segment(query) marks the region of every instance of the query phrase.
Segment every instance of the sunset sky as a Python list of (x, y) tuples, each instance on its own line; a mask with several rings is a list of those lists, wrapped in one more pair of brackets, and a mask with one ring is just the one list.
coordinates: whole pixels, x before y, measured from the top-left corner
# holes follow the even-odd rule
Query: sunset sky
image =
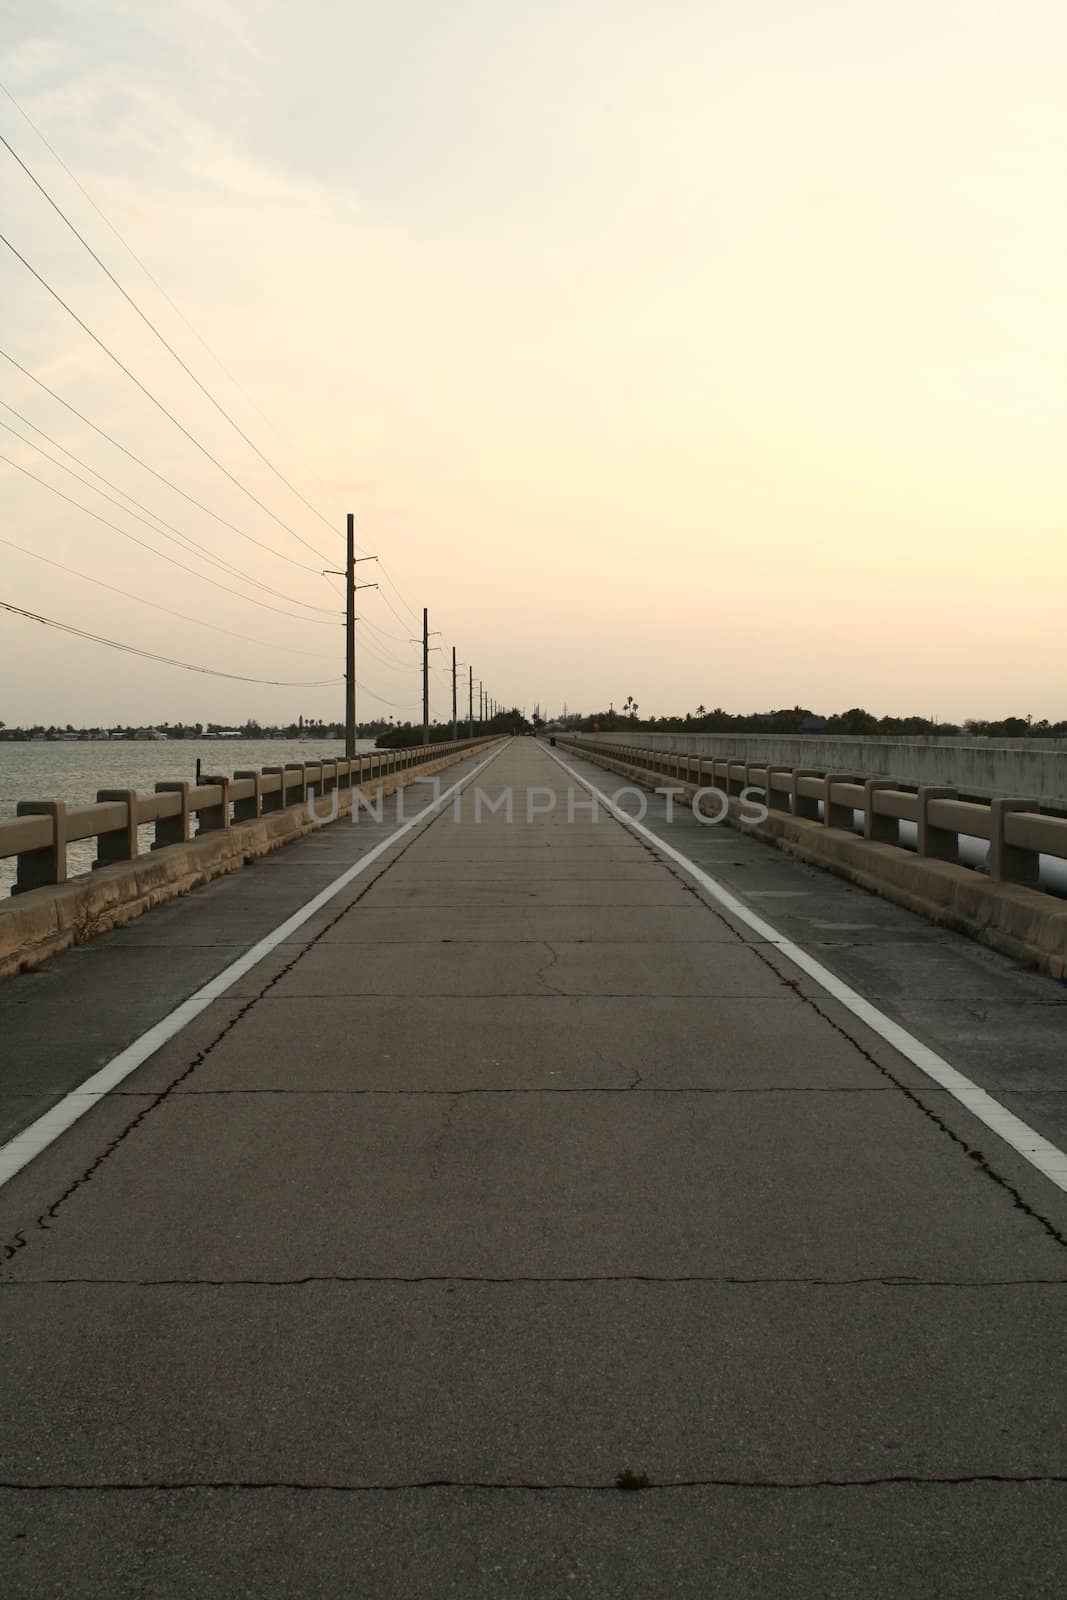
[[(226, 377), (2, 94), (0, 131), (218, 401), (330, 526), (293, 495), (196, 389), (0, 145), (2, 232), (160, 401), (290, 530), (271, 518), (196, 449), (0, 245), (1, 348), (128, 449), (272, 551), (243, 540), (153, 478), (0, 358), (0, 400), (239, 573), (210, 569), (0, 428), (0, 453), (188, 567), (286, 610), (281, 616), (180, 570), (0, 463), (1, 538), (130, 592), (128, 600), (0, 544), (0, 599), (140, 648), (249, 677), (307, 682), (342, 671), (341, 596), (319, 569), (340, 564), (346, 511), (395, 584), (360, 596), (360, 713), (419, 717), (419, 651), (408, 642), (424, 603), (443, 638), (504, 703), (591, 711), (634, 694), (643, 714), (786, 706), (965, 716), (1067, 716), (1067, 311), (1067, 12), (1061, 0), (567, 0), (422, 0), (174, 0), (6, 0), (0, 7), (0, 79), (236, 380)], [(9, 723), (338, 718), (343, 688), (278, 688), (206, 678), (110, 651), (0, 612), (0, 718)], [(436, 675), (432, 710), (446, 717), (451, 693)], [(0, 420), (61, 455), (0, 405)]]

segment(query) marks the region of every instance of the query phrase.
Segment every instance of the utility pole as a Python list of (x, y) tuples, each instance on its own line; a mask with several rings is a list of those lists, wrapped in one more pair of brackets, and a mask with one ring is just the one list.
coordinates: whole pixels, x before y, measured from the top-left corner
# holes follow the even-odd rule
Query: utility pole
[(456, 648), (453, 644), (452, 651), (452, 740), (455, 741), (457, 736), (457, 694), (456, 673), (457, 669), (456, 654)]
[[(423, 607), (423, 630), (422, 634), (423, 664), (423, 744), (429, 744), (429, 664), (428, 659), (430, 651), (429, 638), (438, 634), (440, 630), (434, 630), (433, 635), (428, 628), (428, 609)], [(421, 641), (413, 640), (415, 644)]]
[(345, 754), (347, 759), (353, 759), (355, 752), (356, 685), (355, 680), (355, 557), (354, 514), (348, 513), (347, 518), (346, 536), (347, 540), (346, 559), (346, 670), (345, 675), (346, 689), (345, 712)]
[(428, 610), (424, 606), (423, 611), (423, 745), (429, 744), (429, 670), (428, 657), (429, 651)]
[(473, 667), (469, 665), (468, 704), (468, 738), (473, 737)]
[(355, 756), (356, 721), (355, 640), (355, 594), (357, 589), (378, 588), (377, 584), (356, 585), (355, 580), (355, 566), (363, 561), (378, 560), (376, 556), (355, 557), (354, 514), (348, 512), (346, 530), (346, 568), (343, 573), (324, 568), (324, 575), (342, 576), (346, 582), (346, 661), (345, 678), (346, 690), (345, 713), (345, 752), (347, 760)]

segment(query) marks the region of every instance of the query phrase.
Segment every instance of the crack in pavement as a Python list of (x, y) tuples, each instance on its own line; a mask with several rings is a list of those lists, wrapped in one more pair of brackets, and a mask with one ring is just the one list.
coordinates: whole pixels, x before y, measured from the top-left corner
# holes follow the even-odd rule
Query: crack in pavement
[(546, 940), (539, 940), (538, 943), (549, 952), (549, 959), (537, 969), (535, 975), (538, 980), (551, 994), (568, 998), (573, 998), (566, 991), (560, 990), (558, 986), (550, 982), (545, 975), (557, 965), (559, 958), (559, 953), (553, 944)]
[(0, 1293), (44, 1287), (241, 1288), (245, 1287), (288, 1288), (323, 1285), (340, 1286), (451, 1284), (498, 1286), (523, 1285), (546, 1286), (577, 1286), (638, 1284), (672, 1286), (773, 1287), (929, 1289), (995, 1289), (1021, 1287), (1067, 1287), (1067, 1277), (1031, 1277), (988, 1279), (923, 1279), (896, 1274), (836, 1278), (820, 1276), (741, 1276), (729, 1275), (620, 1273), (616, 1274), (495, 1275), (475, 1274), (316, 1274), (290, 1278), (126, 1278), (62, 1277), (0, 1281)]
[[(516, 988), (485, 991), (452, 989), (434, 990), (428, 988), (393, 990), (377, 988), (371, 990), (332, 990), (324, 991), (300, 990), (280, 997), (282, 1001), (355, 999), (360, 1000), (392, 999), (399, 1000), (501, 1000), (535, 998), (542, 1000), (552, 999), (633, 1000), (674, 1000), (739, 1001), (765, 1004), (775, 999), (765, 994), (746, 994), (733, 991), (712, 994), (690, 991), (670, 992), (659, 990), (648, 991), (564, 990), (554, 988), (531, 990)], [(791, 980), (783, 979), (785, 987), (793, 987)], [(551, 970), (554, 962), (545, 963), (545, 970)]]
[[(553, 1086), (541, 1085), (511, 1087), (480, 1086), (451, 1088), (288, 1088), (276, 1087), (196, 1088), (183, 1091), (182, 1098), (269, 1095), (301, 1097), (332, 1096), (432, 1097), (436, 1096), (625, 1094), (639, 1092), (651, 1095), (698, 1095), (851, 1094), (868, 1095), (895, 1094), (895, 1085), (845, 1086), (807, 1086), (789, 1085), (714, 1087), (694, 1085), (640, 1087), (644, 1078), (638, 1069), (633, 1069), (635, 1080), (626, 1085)], [(147, 1092), (115, 1090), (114, 1096), (136, 1099), (151, 1098)], [(950, 1092), (934, 1085), (935, 1092), (946, 1095)], [(1067, 1094), (1066, 1090), (1035, 1092)]]
[(364, 1494), (440, 1490), (477, 1490), (501, 1492), (619, 1494), (716, 1488), (755, 1490), (804, 1491), (834, 1489), (867, 1489), (894, 1486), (923, 1487), (952, 1487), (985, 1484), (1014, 1485), (1067, 1484), (1067, 1474), (974, 1472), (950, 1474), (901, 1473), (862, 1477), (788, 1478), (721, 1476), (650, 1480), (637, 1491), (625, 1489), (615, 1480), (470, 1479), (439, 1477), (401, 1481), (350, 1481), (262, 1479), (189, 1479), (137, 1481), (56, 1482), (0, 1480), (0, 1491), (32, 1493), (177, 1493), (195, 1491), (291, 1492)]
[[(95, 1174), (156, 1109), (171, 1099), (181, 1084), (193, 1074), (271, 989), (293, 970), (309, 951), (350, 912), (420, 839), (436, 818), (420, 829), (365, 883), (360, 893), (338, 911), (306, 944), (294, 948), (292, 959), (273, 975), (257, 994), (249, 998), (223, 1026), (215, 1037), (197, 1051), (193, 1058), (162, 1091), (158, 1092), (119, 1133), (112, 1137), (89, 1164), (37, 1218), (32, 1227), (47, 1231), (60, 1210), (79, 1190), (92, 1181)], [(30, 1241), (24, 1228), (15, 1231), (0, 1251), (0, 1260), (9, 1261), (21, 1251), (29, 1248)]]
[[(1025, 1200), (1017, 1187), (994, 1167), (980, 1149), (971, 1145), (918, 1096), (930, 1091), (910, 1087), (876, 1059), (847, 1028), (833, 1018), (812, 996), (800, 989), (801, 978), (785, 978), (769, 954), (777, 951), (777, 946), (767, 941), (748, 941), (730, 922), (725, 912), (696, 885), (685, 878), (683, 869), (659, 853), (653, 844), (639, 835), (633, 835), (653, 859), (657, 861), (726, 927), (787, 987), (843, 1038), (882, 1076), (887, 1079), (942, 1133), (953, 1143), (964, 1157), (974, 1163), (974, 1168), (1011, 1198), (1014, 1207), (1035, 1222), (1060, 1247), (1067, 1249), (1067, 1235), (1048, 1218)], [(1035, 1002), (1056, 1008), (1064, 1002)], [(625, 826), (613, 818), (619, 827)]]
[(454, 1119), (458, 1109), (455, 1096), (448, 1094), (440, 1128), (429, 1147), (429, 1176), (435, 1180), (439, 1178), (441, 1169), (443, 1149), (446, 1141), (453, 1130)]

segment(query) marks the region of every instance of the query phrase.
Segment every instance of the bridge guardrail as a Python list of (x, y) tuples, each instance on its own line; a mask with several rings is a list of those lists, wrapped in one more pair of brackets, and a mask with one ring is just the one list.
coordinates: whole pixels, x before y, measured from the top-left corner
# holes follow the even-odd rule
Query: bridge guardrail
[(595, 758), (601, 757), (698, 788), (717, 789), (736, 799), (746, 787), (763, 789), (768, 810), (852, 830), (854, 812), (863, 813), (863, 838), (881, 844), (900, 844), (900, 821), (913, 822), (917, 831), (917, 856), (960, 864), (959, 839), (962, 834), (989, 842), (985, 868), (993, 882), (1039, 887), (1039, 859), (1042, 855), (1067, 862), (1067, 818), (1043, 813), (1039, 801), (1023, 798), (998, 798), (985, 803), (958, 799), (956, 791), (941, 785), (900, 786), (893, 780), (702, 755), (668, 749), (555, 734), (558, 742)]
[(353, 790), (464, 750), (480, 748), (498, 735), (367, 752), (361, 756), (238, 771), (233, 777), (218, 775), (199, 782), (171, 781), (157, 783), (153, 793), (111, 789), (99, 790), (95, 804), (72, 806), (57, 800), (18, 801), (16, 818), (0, 822), (0, 858), (17, 857), (17, 875), (11, 895), (68, 882), (67, 845), (90, 839), (97, 839), (96, 867), (137, 859), (141, 854), (139, 828), (154, 824), (153, 851), (307, 802), (310, 789), (318, 797)]

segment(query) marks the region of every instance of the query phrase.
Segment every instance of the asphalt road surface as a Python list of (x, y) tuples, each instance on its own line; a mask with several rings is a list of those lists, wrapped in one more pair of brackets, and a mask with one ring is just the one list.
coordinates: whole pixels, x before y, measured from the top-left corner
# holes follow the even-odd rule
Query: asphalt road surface
[[(340, 823), (0, 989), (4, 1137), (26, 1140), (48, 1115), (71, 1123), (0, 1188), (4, 1383), (0, 1510), (5, 1594), (15, 1597), (405, 1597), (713, 1597), (770, 1600), (1061, 1595), (1067, 1566), (1067, 1440), (1064, 1385), (1067, 1204), (1065, 1191), (655, 847), (614, 819), (567, 803), (622, 780), (519, 739), (444, 775), (467, 783), (460, 807), (408, 824)], [(645, 824), (1055, 1145), (1067, 1143), (1067, 990), (726, 828), (707, 828), (656, 801)], [(105, 1094), (77, 1092), (153, 1027), (163, 1043)], [(346, 882), (278, 940), (270, 934), (345, 874)], [(474, 817), (474, 788), (513, 806)], [(174, 1013), (213, 981), (211, 999)]]

